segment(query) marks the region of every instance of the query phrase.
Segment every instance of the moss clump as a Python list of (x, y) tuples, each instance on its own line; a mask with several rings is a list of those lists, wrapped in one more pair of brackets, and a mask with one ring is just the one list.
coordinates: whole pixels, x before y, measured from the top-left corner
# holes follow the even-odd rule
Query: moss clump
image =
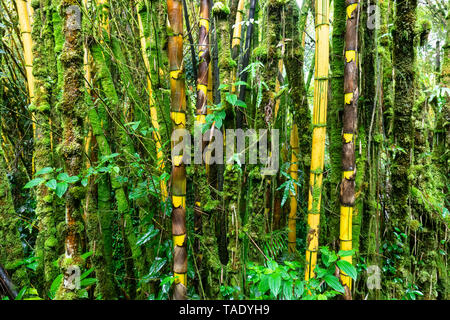
[(267, 58), (268, 52), (268, 47), (265, 45), (263, 44), (257, 47), (253, 50), (252, 54), (255, 58), (260, 60), (263, 59)]
[(46, 239), (44, 245), (46, 247), (44, 248), (48, 250), (49, 249), (55, 248), (58, 244), (58, 240), (54, 237), (48, 237), (50, 238)]
[(212, 12), (214, 15), (219, 17), (220, 18), (226, 18), (230, 13), (230, 9), (225, 2), (219, 1), (213, 5)]

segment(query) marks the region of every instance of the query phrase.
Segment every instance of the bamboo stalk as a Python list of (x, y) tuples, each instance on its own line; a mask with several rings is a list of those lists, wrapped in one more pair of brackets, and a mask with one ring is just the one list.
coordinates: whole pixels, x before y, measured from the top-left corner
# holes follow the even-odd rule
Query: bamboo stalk
[[(208, 102), (208, 93), (210, 62), (209, 29), (210, 29), (209, 12), (209, 0), (200, 0), (200, 7), (199, 32), (198, 44), (199, 50), (198, 58), (199, 57), (197, 77), (197, 88), (196, 111), (196, 126), (201, 126), (206, 123), (207, 108)], [(202, 207), (200, 184), (202, 179), (200, 166), (196, 167), (197, 186), (195, 193), (194, 220), (194, 232), (197, 235), (194, 242), (194, 248), (197, 260), (197, 267), (201, 266), (202, 257), (200, 250), (199, 236), (201, 235), (202, 225)], [(202, 138), (202, 151), (205, 146)]]
[[(242, 24), (244, 4), (245, 4), (245, 0), (240, 0), (237, 7), (236, 18), (233, 30), (232, 41), (232, 53), (231, 51), (232, 59), (237, 62), (239, 54), (241, 39)], [(234, 66), (231, 74), (232, 80), (232, 84), (231, 91), (233, 94), (237, 91), (234, 83), (236, 79), (236, 66)]]
[(16, 4), (18, 13), (20, 32), (21, 33), (24, 51), (24, 59), (26, 72), (30, 101), (33, 102), (34, 96), (34, 77), (32, 72), (33, 68), (33, 60), (32, 45), (31, 30), (30, 17), (29, 12), (27, 8), (27, 0), (16, 0)]
[[(172, 230), (174, 250), (174, 264), (173, 269), (174, 273), (175, 283), (173, 298), (176, 300), (183, 300), (187, 298), (187, 281), (186, 214), (186, 170), (183, 161), (183, 155), (177, 155), (172, 158), (172, 203), (173, 207), (172, 216)], [(170, 74), (171, 100), (171, 116), (174, 130), (179, 129), (185, 129), (186, 125), (186, 115), (185, 82), (182, 61), (183, 63), (183, 27), (182, 4), (181, 0), (167, 0), (168, 20), (169, 24), (168, 29), (168, 50)]]
[[(28, 90), (30, 102), (32, 103), (34, 102), (35, 88), (35, 82), (33, 72), (33, 63), (32, 42), (31, 31), (30, 16), (28, 8), (27, 0), (16, 0), (16, 4), (19, 21), (19, 27), (22, 39), (24, 60)], [(35, 137), (36, 126), (35, 115), (32, 111), (32, 119), (33, 137)], [(34, 155), (33, 153), (32, 162), (32, 173), (36, 172), (35, 171), (35, 166)]]
[[(340, 250), (352, 250), (352, 218), (355, 201), (355, 178), (356, 174), (355, 153), (355, 136), (357, 125), (358, 75), (358, 67), (356, 62), (357, 54), (357, 36), (358, 10), (359, 0), (346, 0), (345, 3), (347, 13), (346, 18), (345, 51), (344, 90), (344, 99), (343, 126), (342, 165), (343, 174), (342, 178), (340, 195), (341, 199), (340, 216)], [(340, 277), (342, 284), (350, 289), (352, 284), (352, 279), (341, 270)], [(352, 264), (352, 255), (340, 258)]]
[[(298, 187), (294, 182), (294, 193), (290, 192), (290, 209), (288, 217), (288, 227), (289, 231), (288, 236), (288, 248), (289, 252), (296, 252), (296, 225), (297, 205), (297, 201)], [(294, 181), (298, 181), (298, 160), (299, 146), (298, 131), (297, 124), (294, 123), (291, 130), (290, 143), (292, 152), (291, 157), (291, 162), (289, 170), (290, 176)]]
[(320, 211), (325, 148), (328, 80), (329, 54), (329, 1), (315, 0), (315, 30), (316, 35), (314, 95), (313, 122), (312, 152), (311, 156), (310, 183), (308, 202), (308, 227), (306, 257), (305, 280), (308, 280), (314, 277), (314, 271), (317, 260), (317, 254), (319, 243), (319, 233)]
[[(151, 71), (149, 60), (147, 54), (147, 40), (144, 33), (144, 29), (142, 19), (139, 13), (139, 6), (137, 3), (137, 11), (138, 23), (140, 39), (141, 47), (141, 51), (147, 73), (147, 87), (149, 99), (149, 104), (151, 120), (152, 125), (154, 129), (152, 134), (154, 139), (156, 148), (157, 156), (157, 164), (159, 173), (162, 174), (165, 168), (163, 151), (161, 143), (160, 126), (159, 126), (157, 110), (155, 105), (155, 101), (153, 96), (153, 92), (151, 79), (150, 75)], [(160, 182), (161, 197), (162, 201), (166, 201), (168, 194), (166, 182), (163, 178)]]

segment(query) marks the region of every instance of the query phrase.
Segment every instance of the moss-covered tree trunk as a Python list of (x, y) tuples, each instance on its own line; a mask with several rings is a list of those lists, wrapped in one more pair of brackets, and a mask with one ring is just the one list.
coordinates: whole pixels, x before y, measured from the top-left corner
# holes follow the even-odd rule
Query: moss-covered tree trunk
[[(32, 107), (37, 124), (35, 128), (34, 153), (34, 160), (36, 173), (46, 167), (54, 167), (53, 154), (53, 144), (51, 132), (51, 118), (55, 113), (53, 100), (59, 92), (53, 89), (53, 84), (57, 82), (55, 74), (50, 71), (56, 69), (56, 61), (53, 51), (54, 43), (52, 17), (54, 8), (49, 0), (42, 0), (34, 3), (34, 18), (32, 35), (34, 62), (33, 74), (35, 79), (35, 96)], [(41, 288), (44, 294), (48, 291), (53, 281), (59, 273), (58, 267), (55, 267), (54, 263), (62, 252), (61, 236), (57, 230), (57, 225), (63, 220), (58, 216), (58, 212), (54, 206), (54, 193), (42, 183), (37, 189), (36, 196), (36, 214), (39, 220), (39, 232), (36, 242), (36, 255), (40, 264), (38, 270), (43, 273), (43, 283)], [(50, 179), (50, 174), (39, 177)]]
[[(311, 149), (311, 114), (308, 103), (303, 70), (304, 64), (304, 48), (300, 40), (304, 37), (303, 32), (305, 31), (308, 13), (311, 7), (311, 0), (305, 0), (300, 11), (295, 1), (290, 1), (286, 6), (286, 15), (287, 19), (286, 28), (286, 53), (283, 58), (286, 68), (286, 73), (289, 84), (289, 93), (291, 97), (292, 105), (293, 121), (296, 126), (300, 136), (292, 131), (291, 135), (297, 135), (298, 147), (292, 146), (292, 152), (297, 159), (296, 164), (291, 163), (291, 165), (297, 165), (299, 170), (303, 173), (303, 179), (300, 183), (302, 187), (298, 195), (294, 195), (296, 201), (303, 199), (301, 203), (305, 203), (308, 195), (309, 172)], [(289, 218), (289, 223), (294, 229), (296, 225), (297, 213), (292, 210), (292, 214)], [(290, 241), (295, 241), (295, 231)], [(295, 243), (290, 246), (296, 247)], [(294, 200), (291, 200), (292, 206)], [(291, 142), (293, 141), (291, 136)]]
[[(394, 118), (392, 143), (395, 145), (391, 175), (392, 191), (392, 209), (389, 222), (390, 238), (396, 240), (393, 233), (396, 227), (399, 232), (408, 233), (409, 224), (412, 219), (410, 201), (411, 172), (410, 170), (412, 157), (413, 143), (412, 113), (415, 101), (416, 80), (415, 75), (415, 29), (417, 0), (412, 0), (396, 1), (396, 15), (393, 33), (393, 64), (395, 75)], [(411, 260), (409, 243), (405, 243), (400, 258), (396, 267), (396, 275), (404, 280), (405, 287), (411, 280)], [(396, 295), (402, 292), (394, 290)]]
[(326, 196), (325, 201), (327, 201), (331, 211), (324, 219), (323, 232), (322, 236), (324, 241), (330, 243), (331, 246), (337, 249), (338, 245), (337, 241), (339, 237), (339, 225), (340, 199), (338, 186), (342, 177), (342, 121), (344, 94), (344, 45), (346, 18), (345, 0), (334, 0), (333, 27), (331, 46), (330, 65), (331, 69), (330, 86), (330, 102), (327, 116), (330, 162), (330, 171), (327, 176), (326, 182)]
[[(63, 50), (60, 58), (62, 63), (64, 75), (62, 99), (60, 109), (63, 128), (63, 139), (58, 148), (60, 155), (64, 161), (64, 171), (71, 177), (81, 175), (82, 167), (83, 143), (83, 123), (85, 116), (83, 65), (83, 55), (82, 14), (79, 4), (66, 0), (61, 0), (60, 10), (64, 25), (63, 29), (65, 40)], [(72, 278), (73, 274), (78, 275), (85, 261), (81, 256), (81, 236), (84, 230), (81, 201), (84, 197), (85, 191), (79, 180), (68, 186), (65, 196), (65, 218), (66, 222), (65, 233), (65, 253), (60, 263), (61, 269), (64, 274), (64, 279), (57, 293), (56, 299), (70, 300), (77, 299), (78, 288), (76, 277)]]
[(6, 166), (2, 151), (0, 149), (0, 239), (2, 239), (0, 254), (0, 263), (8, 274), (15, 288), (16, 293), (21, 289), (29, 285), (29, 281), (26, 268), (22, 261), (24, 258), (22, 243), (18, 229), (19, 218), (14, 209), (9, 182), (8, 179)]

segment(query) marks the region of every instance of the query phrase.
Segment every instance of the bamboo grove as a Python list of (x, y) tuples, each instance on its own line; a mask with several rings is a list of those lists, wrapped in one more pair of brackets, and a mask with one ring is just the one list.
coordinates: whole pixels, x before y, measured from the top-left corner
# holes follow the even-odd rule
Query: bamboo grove
[(449, 208), (450, 4), (442, 0), (0, 0), (0, 298), (4, 300), (148, 300), (251, 299), (319, 300), (334, 299), (449, 299), (448, 236)]

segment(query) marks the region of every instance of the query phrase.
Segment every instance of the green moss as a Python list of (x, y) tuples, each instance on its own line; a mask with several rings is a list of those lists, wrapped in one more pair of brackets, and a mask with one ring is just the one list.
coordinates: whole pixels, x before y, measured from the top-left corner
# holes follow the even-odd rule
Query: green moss
[(224, 1), (220, 0), (216, 2), (215, 2), (212, 8), (212, 13), (216, 16), (221, 17), (219, 18), (224, 18), (230, 14), (230, 9)]

